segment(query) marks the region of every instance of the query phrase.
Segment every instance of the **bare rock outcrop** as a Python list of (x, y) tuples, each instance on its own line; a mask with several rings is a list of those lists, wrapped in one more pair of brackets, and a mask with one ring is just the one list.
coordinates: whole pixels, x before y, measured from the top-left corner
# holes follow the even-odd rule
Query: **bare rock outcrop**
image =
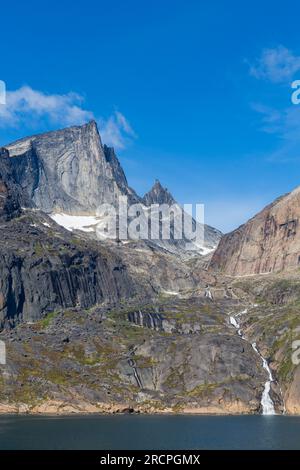
[(285, 271), (300, 265), (300, 229), (299, 225), (300, 217), (300, 186), (290, 193), (276, 200), (265, 208), (248, 222), (232, 232), (223, 236), (215, 253), (214, 254), (210, 263), (210, 269), (220, 271), (225, 274), (239, 276), (273, 272)]
[(2, 229), (6, 236), (0, 240), (0, 328), (4, 326), (13, 326), (19, 322), (37, 321), (45, 315), (58, 309), (79, 306), (83, 308), (88, 308), (106, 301), (113, 303), (125, 298), (135, 296), (137, 283), (132, 279), (120, 257), (106, 247), (100, 247), (91, 241), (87, 242), (76, 237), (54, 223), (50, 226), (51, 220), (41, 214), (28, 210), (20, 216), (2, 224)]

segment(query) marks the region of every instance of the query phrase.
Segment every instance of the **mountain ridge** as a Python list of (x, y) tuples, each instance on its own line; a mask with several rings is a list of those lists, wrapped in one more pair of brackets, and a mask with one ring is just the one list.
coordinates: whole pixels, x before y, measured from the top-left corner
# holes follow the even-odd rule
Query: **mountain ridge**
[[(5, 146), (8, 151), (16, 180), (20, 185), (26, 194), (33, 207), (37, 207), (46, 213), (63, 213), (73, 215), (95, 215), (99, 206), (104, 203), (112, 204), (118, 208), (119, 196), (126, 196), (129, 204), (139, 203), (148, 207), (152, 204), (175, 204), (179, 207), (171, 193), (156, 180), (152, 188), (142, 198), (129, 186), (126, 176), (113, 148), (102, 144), (101, 138), (96, 122), (93, 120), (81, 126), (72, 126), (68, 128), (34, 135), (20, 139)], [(211, 250), (216, 246), (221, 236), (221, 232), (205, 224), (204, 230), (205, 234), (204, 244)], [(163, 242), (164, 248), (173, 250), (175, 245), (180, 249), (184, 249), (186, 242), (177, 244), (173, 241)]]

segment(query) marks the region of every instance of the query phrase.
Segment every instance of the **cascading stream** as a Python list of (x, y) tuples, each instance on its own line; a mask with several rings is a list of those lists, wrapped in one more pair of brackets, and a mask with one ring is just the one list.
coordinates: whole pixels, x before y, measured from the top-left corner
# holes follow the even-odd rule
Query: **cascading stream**
[(273, 402), (270, 396), (270, 392), (271, 382), (273, 382), (273, 379), (271, 371), (267, 362), (259, 352), (257, 348), (255, 341), (252, 345), (252, 346), (255, 352), (261, 357), (263, 365), (263, 367), (267, 372), (269, 376), (269, 380), (265, 382), (265, 387), (263, 392), (261, 400), (262, 410), (264, 415), (272, 415), (276, 414)]
[[(264, 389), (261, 400), (262, 412), (263, 415), (274, 415), (276, 414), (273, 401), (270, 396), (270, 392), (271, 384), (274, 380), (273, 379), (272, 373), (268, 364), (266, 360), (260, 353), (255, 342), (250, 344), (253, 349), (260, 357), (262, 361), (263, 368), (267, 371), (269, 380), (266, 381)], [(230, 316), (230, 324), (235, 327), (239, 336), (246, 341), (247, 341), (240, 327), (240, 325), (236, 318), (237, 317), (247, 313), (247, 309), (234, 316)]]

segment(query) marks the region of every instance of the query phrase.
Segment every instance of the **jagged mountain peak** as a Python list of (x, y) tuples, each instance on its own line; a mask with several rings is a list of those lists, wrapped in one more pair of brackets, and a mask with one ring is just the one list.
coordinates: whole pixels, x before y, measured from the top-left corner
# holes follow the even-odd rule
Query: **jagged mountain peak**
[(146, 206), (150, 206), (152, 204), (167, 204), (171, 205), (176, 203), (176, 202), (172, 195), (168, 190), (167, 188), (163, 187), (158, 179), (156, 179), (155, 182), (150, 191), (145, 194), (142, 201)]

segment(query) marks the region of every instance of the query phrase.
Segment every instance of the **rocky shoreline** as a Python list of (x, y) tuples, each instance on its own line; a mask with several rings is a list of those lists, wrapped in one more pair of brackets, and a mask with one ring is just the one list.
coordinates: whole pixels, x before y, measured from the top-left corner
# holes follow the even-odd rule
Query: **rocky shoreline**
[(49, 401), (31, 408), (25, 403), (16, 405), (0, 403), (0, 414), (31, 415), (55, 415), (66, 416), (71, 415), (108, 414), (145, 414), (149, 415), (166, 414), (177, 414), (222, 415), (234, 415), (247, 414), (252, 415), (256, 413), (251, 412), (242, 404), (233, 404), (226, 408), (214, 406), (209, 407), (185, 408), (175, 411), (170, 408), (162, 409), (158, 410), (150, 406), (136, 406), (132, 407), (127, 405), (98, 403), (94, 405), (89, 403), (80, 402), (76, 404), (54, 401)]

